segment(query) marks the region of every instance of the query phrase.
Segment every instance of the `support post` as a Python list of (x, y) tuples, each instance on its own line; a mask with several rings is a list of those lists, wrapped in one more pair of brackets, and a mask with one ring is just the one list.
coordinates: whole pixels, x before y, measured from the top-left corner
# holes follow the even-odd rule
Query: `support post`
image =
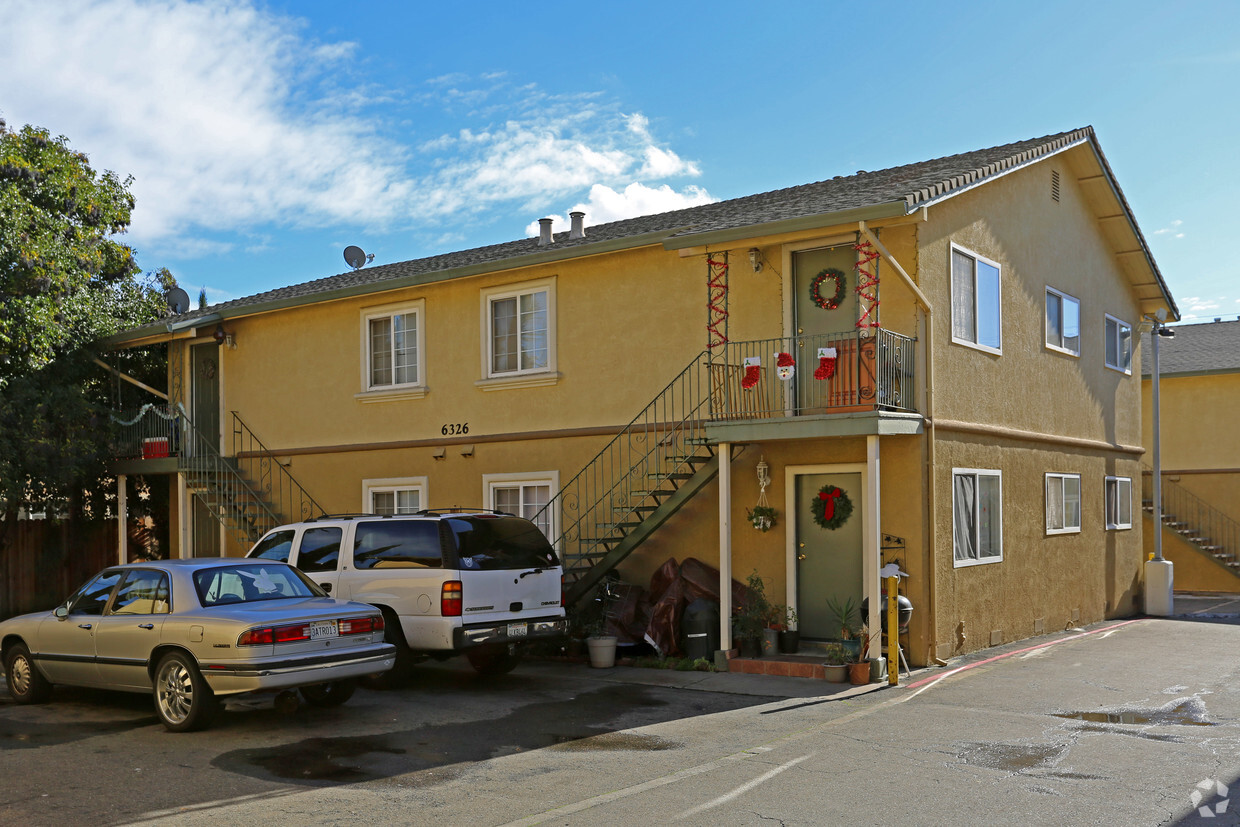
[[(1152, 494), (1154, 514), (1154, 558), (1144, 564), (1145, 583), (1144, 600), (1146, 615), (1169, 617), (1173, 612), (1173, 566), (1171, 561), (1164, 559), (1162, 547), (1163, 522), (1161, 480), (1159, 341), (1164, 336), (1162, 319), (1154, 318), (1151, 335), (1153, 371), (1152, 378), (1152, 422), (1153, 454)], [(1174, 331), (1168, 331), (1166, 335), (1171, 335)]]
[(719, 465), (718, 477), (719, 483), (719, 561), (720, 581), (719, 585), (720, 603), (720, 650), (726, 652), (732, 648), (731, 629), (731, 579), (731, 536), (730, 523), (731, 501), (731, 443), (720, 443), (718, 447)]
[(128, 555), (127, 514), (127, 476), (121, 473), (117, 478), (117, 505), (118, 527), (118, 563), (123, 564), (129, 562)]
[(872, 642), (879, 639), (881, 635), (880, 582), (879, 571), (881, 567), (880, 541), (881, 537), (880, 469), (880, 454), (879, 439), (878, 435), (868, 435), (867, 440), (867, 466), (865, 478), (863, 545), (863, 591), (868, 600), (868, 616), (863, 619), (870, 631)]
[(895, 686), (899, 684), (899, 671), (900, 659), (898, 599), (899, 576), (891, 576), (886, 579), (887, 602), (885, 607), (888, 633), (887, 657), (888, 665), (888, 685)]

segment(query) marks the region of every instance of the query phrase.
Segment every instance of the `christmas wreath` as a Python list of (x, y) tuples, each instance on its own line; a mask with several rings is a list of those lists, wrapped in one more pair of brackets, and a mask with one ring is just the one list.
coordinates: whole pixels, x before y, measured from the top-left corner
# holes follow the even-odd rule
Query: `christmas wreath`
[[(811, 300), (820, 308), (829, 310), (838, 308), (844, 296), (845, 290), (845, 275), (841, 270), (834, 268), (826, 268), (817, 274), (811, 283), (810, 290)], [(830, 298), (824, 297), (821, 290), (822, 286), (829, 278), (834, 284), (834, 293)]]
[(815, 523), (825, 529), (833, 530), (840, 527), (850, 516), (853, 510), (853, 505), (846, 492), (836, 486), (828, 484), (819, 490), (817, 497), (812, 502), (811, 507)]

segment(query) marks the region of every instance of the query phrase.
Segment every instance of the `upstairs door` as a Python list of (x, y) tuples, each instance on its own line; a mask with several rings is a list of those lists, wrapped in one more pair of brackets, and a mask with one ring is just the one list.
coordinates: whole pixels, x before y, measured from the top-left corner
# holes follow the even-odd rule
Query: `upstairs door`
[[(211, 343), (191, 347), (191, 415), (193, 424), (201, 439), (218, 451), (220, 443), (220, 409), (219, 346)], [(197, 453), (197, 445), (191, 442), (191, 451)]]
[[(796, 370), (789, 392), (789, 400), (796, 400), (797, 409), (802, 412), (820, 412), (826, 405), (828, 386), (826, 382), (814, 380), (814, 372), (819, 364), (817, 348), (828, 344), (829, 339), (843, 339), (853, 334), (858, 316), (858, 299), (856, 293), (856, 252), (852, 244), (797, 251), (792, 254), (793, 315), (796, 335), (817, 337), (810, 341), (800, 340), (795, 354)], [(838, 306), (830, 306), (839, 294)], [(836, 358), (845, 357), (847, 353), (839, 352)], [(820, 306), (820, 301), (829, 306)]]

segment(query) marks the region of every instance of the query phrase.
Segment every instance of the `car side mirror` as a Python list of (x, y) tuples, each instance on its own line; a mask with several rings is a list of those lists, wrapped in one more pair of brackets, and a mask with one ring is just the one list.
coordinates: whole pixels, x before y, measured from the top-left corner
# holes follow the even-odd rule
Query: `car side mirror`
[(54, 611), (54, 616), (62, 620), (67, 618), (69, 614), (68, 606), (62, 605), (57, 607)]

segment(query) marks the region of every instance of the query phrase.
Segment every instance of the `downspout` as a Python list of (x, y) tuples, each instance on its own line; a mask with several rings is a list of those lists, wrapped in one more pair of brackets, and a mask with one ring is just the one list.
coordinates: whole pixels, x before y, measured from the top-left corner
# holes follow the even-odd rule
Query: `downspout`
[[(937, 654), (937, 559), (935, 553), (935, 543), (937, 522), (935, 469), (936, 463), (936, 442), (934, 408), (933, 308), (927, 297), (871, 230), (862, 221), (857, 223), (861, 233), (889, 263), (913, 293), (916, 302), (920, 307), (924, 322), (926, 363), (925, 368), (925, 394), (924, 415), (927, 443), (925, 469), (926, 510), (928, 522), (926, 536), (928, 556), (927, 574), (928, 608), (928, 624), (931, 639), (927, 653), (926, 664), (947, 665)], [(923, 223), (928, 217), (926, 207), (920, 209), (920, 218)]]

